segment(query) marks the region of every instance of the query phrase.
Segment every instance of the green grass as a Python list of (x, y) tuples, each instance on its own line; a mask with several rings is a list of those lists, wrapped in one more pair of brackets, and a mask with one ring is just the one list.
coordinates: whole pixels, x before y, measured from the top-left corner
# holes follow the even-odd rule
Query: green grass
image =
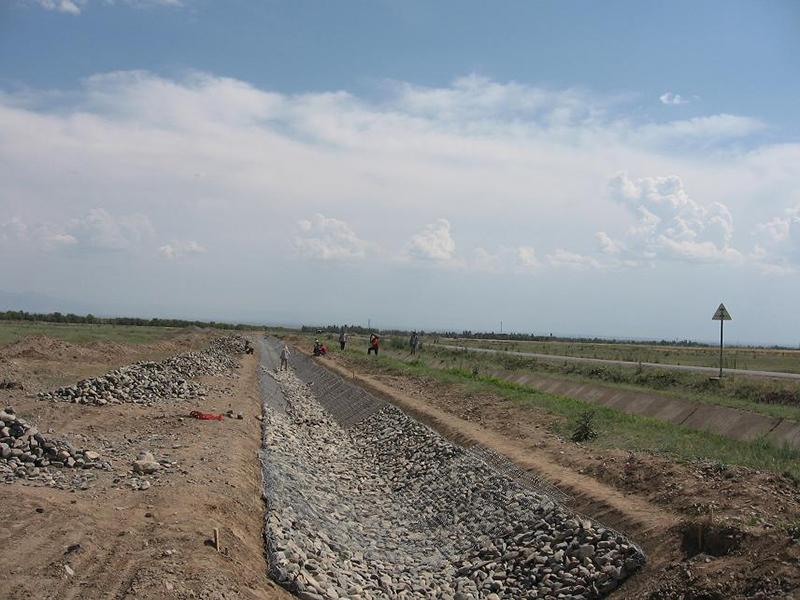
[(503, 369), (510, 374), (522, 371), (587, 383), (600, 383), (606, 386), (632, 391), (652, 392), (701, 403), (726, 406), (774, 417), (800, 420), (800, 382), (785, 380), (726, 376), (721, 382), (711, 380), (705, 375), (697, 373), (667, 370), (650, 367), (635, 369), (611, 365), (594, 365), (581, 363), (544, 361), (533, 358), (490, 354), (476, 354), (446, 349), (429, 344), (425, 350), (431, 364), (443, 368), (471, 368), (476, 365), (479, 370)]
[(595, 412), (594, 424), (599, 435), (588, 446), (663, 454), (682, 461), (703, 459), (726, 464), (739, 465), (786, 475), (800, 483), (800, 451), (785, 447), (778, 447), (763, 439), (750, 442), (741, 442), (717, 435), (698, 431), (655, 419), (629, 414), (606, 407), (576, 399), (551, 394), (486, 375), (474, 375), (471, 368), (431, 365), (437, 358), (425, 354), (411, 361), (400, 352), (384, 352), (393, 344), (384, 342), (381, 356), (367, 358), (365, 341), (351, 338), (353, 342), (346, 352), (347, 359), (359, 366), (391, 374), (421, 377), (461, 387), (465, 393), (484, 393), (496, 395), (559, 417), (553, 430), (568, 439), (581, 415), (589, 409)]
[[(470, 340), (441, 338), (440, 343), (499, 350), (529, 352), (562, 356), (619, 360), (633, 362), (644, 362), (713, 367), (719, 367), (719, 347), (689, 347), (615, 343), (548, 342), (489, 340)], [(771, 349), (739, 347), (728, 347), (724, 353), (724, 367), (731, 368), (800, 373), (800, 350)]]
[(105, 341), (138, 344), (153, 342), (171, 337), (186, 330), (182, 328), (110, 325), (102, 324), (78, 324), (18, 321), (0, 321), (0, 347), (34, 335), (44, 335), (76, 344), (84, 344), (96, 341)]

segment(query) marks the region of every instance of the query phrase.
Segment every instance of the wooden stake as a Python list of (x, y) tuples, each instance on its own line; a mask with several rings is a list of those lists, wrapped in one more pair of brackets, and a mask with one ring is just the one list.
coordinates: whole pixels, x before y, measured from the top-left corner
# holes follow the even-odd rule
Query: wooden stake
[(218, 553), (220, 550), (220, 541), (219, 528), (214, 528), (213, 532), (214, 536), (214, 546)]

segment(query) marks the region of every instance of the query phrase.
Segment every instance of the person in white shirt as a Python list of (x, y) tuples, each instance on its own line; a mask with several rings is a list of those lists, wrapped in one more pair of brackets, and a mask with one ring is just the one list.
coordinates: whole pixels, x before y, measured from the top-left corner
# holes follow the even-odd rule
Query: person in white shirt
[(288, 370), (288, 363), (290, 352), (287, 345), (284, 346), (280, 354), (280, 370)]

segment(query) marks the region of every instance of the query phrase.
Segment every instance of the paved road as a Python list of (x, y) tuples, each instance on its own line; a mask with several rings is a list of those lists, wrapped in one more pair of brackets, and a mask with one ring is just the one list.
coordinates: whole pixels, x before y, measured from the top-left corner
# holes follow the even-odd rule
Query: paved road
[[(452, 345), (446, 344), (439, 344), (436, 346), (456, 350), (465, 350), (479, 353), (502, 354), (542, 359), (554, 361), (563, 361), (621, 366), (636, 367), (640, 364), (644, 367), (651, 367), (672, 370), (706, 373), (710, 375), (719, 375), (719, 369), (712, 367), (658, 363), (625, 361), (621, 360), (566, 356), (541, 353), (514, 351)], [(781, 379), (800, 380), (800, 374), (794, 373), (724, 368), (723, 374), (752, 377), (759, 377)]]

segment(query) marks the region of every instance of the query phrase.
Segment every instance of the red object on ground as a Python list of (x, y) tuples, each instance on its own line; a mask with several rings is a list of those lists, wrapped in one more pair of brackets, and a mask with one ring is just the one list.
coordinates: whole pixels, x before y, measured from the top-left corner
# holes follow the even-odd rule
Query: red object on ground
[(224, 419), (224, 415), (220, 414), (208, 413), (197, 411), (191, 411), (189, 416), (200, 420), (217, 420), (221, 421)]

